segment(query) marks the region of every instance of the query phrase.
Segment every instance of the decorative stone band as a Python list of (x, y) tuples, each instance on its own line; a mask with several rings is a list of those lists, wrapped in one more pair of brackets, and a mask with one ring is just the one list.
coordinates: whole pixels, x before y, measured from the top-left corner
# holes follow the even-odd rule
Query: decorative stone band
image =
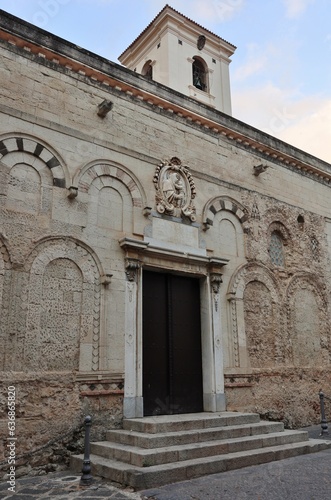
[(128, 281), (135, 281), (137, 271), (140, 266), (148, 265), (154, 267), (176, 270), (185, 271), (201, 276), (214, 275), (220, 275), (220, 269), (224, 266), (228, 264), (229, 260), (221, 258), (209, 257), (200, 254), (186, 253), (165, 248), (158, 247), (149, 242), (138, 240), (131, 238), (124, 238), (119, 241), (121, 248), (125, 251), (126, 265), (126, 275)]
[[(27, 40), (24, 36), (24, 31), (15, 33), (0, 29), (0, 39), (5, 41), (21, 54), (29, 58), (38, 58), (39, 64), (57, 66), (67, 73), (71, 71), (77, 74), (82, 78), (88, 78), (94, 84), (101, 84), (105, 88), (111, 88), (116, 92), (121, 92), (146, 103), (156, 108), (158, 112), (162, 109), (171, 113), (175, 113), (179, 116), (200, 127), (205, 131), (215, 134), (220, 134), (229, 140), (235, 142), (241, 147), (250, 148), (261, 157), (312, 178), (316, 181), (328, 184), (331, 182), (331, 172), (326, 162), (318, 161), (320, 165), (316, 165), (316, 158), (312, 157), (310, 162), (307, 154), (307, 159), (299, 159), (299, 155), (292, 151), (296, 148), (289, 148), (289, 152), (285, 152), (283, 147), (272, 144), (260, 134), (256, 134), (256, 130), (249, 127), (244, 128), (230, 117), (226, 117), (229, 123), (210, 116), (203, 116), (198, 112), (175, 102), (171, 102), (166, 98), (161, 97), (153, 87), (153, 82), (149, 85), (144, 82), (150, 91), (139, 87), (140, 80), (133, 84), (128, 75), (128, 81), (116, 77), (111, 63), (106, 67), (104, 61), (100, 65), (96, 55), (96, 68), (84, 61), (85, 54), (77, 49), (73, 50), (69, 43), (63, 45), (61, 53), (47, 47), (47, 42), (42, 46), (35, 40)], [(69, 55), (74, 53), (75, 57)], [(297, 150), (301, 155), (301, 151)]]

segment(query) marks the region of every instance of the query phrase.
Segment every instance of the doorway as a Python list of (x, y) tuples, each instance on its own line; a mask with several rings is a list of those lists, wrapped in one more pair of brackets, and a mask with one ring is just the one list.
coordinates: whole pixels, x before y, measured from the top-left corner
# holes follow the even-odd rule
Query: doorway
[(193, 413), (203, 411), (202, 366), (200, 303), (200, 284), (198, 279), (175, 274), (143, 271), (143, 389), (144, 415)]

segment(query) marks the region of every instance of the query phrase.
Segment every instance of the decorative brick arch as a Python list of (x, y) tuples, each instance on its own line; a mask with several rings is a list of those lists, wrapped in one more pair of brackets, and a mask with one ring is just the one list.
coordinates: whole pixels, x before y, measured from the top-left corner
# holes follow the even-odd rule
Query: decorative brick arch
[[(46, 271), (52, 263), (71, 264), (59, 270), (67, 274), (67, 283), (61, 283), (68, 286), (69, 292), (74, 298), (72, 304), (68, 301), (68, 309), (72, 305), (72, 309), (78, 318), (77, 310), (79, 309), (79, 334), (74, 342), (79, 342), (77, 358), (77, 366), (69, 369), (79, 369), (85, 371), (97, 371), (99, 367), (100, 323), (100, 309), (101, 291), (100, 276), (103, 274), (99, 260), (94, 253), (88, 246), (73, 238), (62, 237), (41, 240), (30, 254), (25, 265), (25, 269), (29, 274), (29, 281), (27, 287), (27, 301), (26, 332), (24, 342), (24, 355), (26, 365), (33, 369), (38, 359), (42, 359), (42, 351), (44, 344), (38, 345), (38, 341), (43, 338), (46, 330), (56, 329), (57, 325), (52, 325), (48, 318), (47, 325), (43, 325), (46, 307), (61, 307), (66, 306), (65, 298), (59, 299), (59, 306), (56, 302), (56, 289), (49, 298), (44, 292), (44, 276)], [(68, 369), (66, 362), (59, 360), (55, 370)], [(73, 285), (76, 279), (77, 290)]]
[(88, 164), (79, 171), (74, 178), (73, 182), (73, 186), (77, 187), (78, 191), (87, 192), (89, 191), (90, 186), (94, 179), (104, 176), (109, 176), (115, 178), (125, 185), (130, 193), (132, 203), (134, 207), (142, 208), (146, 206), (146, 197), (143, 188), (137, 178), (130, 171), (120, 164), (106, 160), (99, 160)]
[(69, 183), (69, 174), (66, 169), (64, 161), (57, 152), (56, 152), (49, 146), (37, 139), (31, 136), (15, 134), (0, 137), (0, 160), (6, 165), (11, 167), (14, 163), (18, 163), (16, 157), (13, 163), (10, 159), (10, 153), (18, 153), (30, 155), (41, 160), (51, 172), (54, 186), (65, 188)]
[(208, 201), (204, 208), (203, 213), (203, 222), (205, 229), (209, 229), (213, 224), (215, 216), (219, 211), (226, 210), (232, 212), (239, 220), (243, 224), (248, 218), (247, 211), (244, 206), (237, 201), (227, 196), (218, 196)]

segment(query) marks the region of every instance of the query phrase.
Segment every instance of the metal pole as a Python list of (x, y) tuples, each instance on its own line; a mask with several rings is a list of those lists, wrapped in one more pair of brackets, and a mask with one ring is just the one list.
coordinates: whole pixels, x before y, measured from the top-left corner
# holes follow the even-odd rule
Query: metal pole
[(85, 427), (85, 431), (84, 454), (84, 458), (80, 483), (83, 486), (88, 486), (92, 483), (93, 479), (91, 473), (90, 450), (90, 431), (92, 420), (91, 416), (86, 416), (84, 420)]
[(321, 434), (319, 435), (323, 436), (325, 434), (329, 434), (328, 429), (327, 421), (325, 417), (324, 397), (324, 394), (321, 390), (319, 393), (320, 402), (321, 420)]

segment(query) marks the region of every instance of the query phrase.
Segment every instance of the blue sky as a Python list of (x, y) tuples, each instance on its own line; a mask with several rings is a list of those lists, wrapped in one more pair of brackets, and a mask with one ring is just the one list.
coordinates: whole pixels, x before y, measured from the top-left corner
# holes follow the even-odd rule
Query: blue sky
[[(331, 163), (331, 0), (172, 0), (169, 4), (177, 10), (237, 46), (230, 68), (232, 95), (233, 116)], [(162, 0), (65, 0), (0, 0), (0, 8), (39, 26), (80, 46), (116, 62), (119, 55), (139, 34), (164, 6), (166, 2)]]

